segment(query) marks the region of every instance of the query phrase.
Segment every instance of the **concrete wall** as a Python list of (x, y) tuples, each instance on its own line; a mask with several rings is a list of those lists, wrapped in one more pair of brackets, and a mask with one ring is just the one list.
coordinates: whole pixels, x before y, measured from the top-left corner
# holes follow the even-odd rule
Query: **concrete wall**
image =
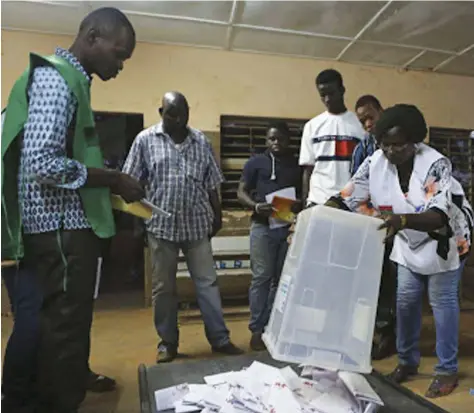
[[(400, 102), (410, 102), (420, 106), (431, 126), (466, 128), (474, 129), (474, 119), (472, 112), (474, 101), (474, 78), (416, 72), (400, 72), (394, 69), (378, 68), (313, 60), (201, 49), (195, 48), (139, 43), (133, 56), (125, 65), (123, 73), (115, 80), (104, 83), (99, 80), (93, 81), (92, 100), (95, 110), (144, 113), (145, 125), (150, 125), (159, 118), (156, 112), (164, 92), (175, 89), (182, 91), (189, 99), (191, 110), (191, 122), (195, 127), (209, 131), (219, 131), (219, 118), (221, 114), (309, 118), (324, 110), (315, 90), (314, 79), (318, 72), (331, 66), (341, 71), (347, 87), (347, 102), (352, 108), (358, 96), (368, 93), (376, 94), (385, 106)], [(28, 52), (33, 51), (44, 54), (52, 53), (56, 46), (68, 47), (74, 39), (66, 36), (43, 35), (2, 30), (2, 106), (5, 105), (11, 85), (28, 63)]]

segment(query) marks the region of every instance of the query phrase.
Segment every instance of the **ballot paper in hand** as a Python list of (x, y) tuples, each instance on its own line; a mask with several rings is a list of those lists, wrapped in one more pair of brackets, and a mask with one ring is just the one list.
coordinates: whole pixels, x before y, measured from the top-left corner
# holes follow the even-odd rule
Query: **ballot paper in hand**
[(171, 213), (168, 212), (153, 204), (149, 201), (145, 199), (137, 202), (127, 203), (122, 197), (118, 195), (112, 194), (111, 199), (112, 208), (144, 219), (151, 219), (154, 213), (155, 214), (166, 217), (167, 218), (171, 217)]
[[(266, 195), (266, 202), (272, 204), (275, 197), (286, 199), (292, 201), (296, 201), (296, 191), (294, 187), (289, 187), (274, 192)], [(273, 216), (269, 217), (269, 225), (270, 229), (273, 229), (288, 226), (289, 224), (287, 221), (279, 219)], [(286, 202), (282, 202), (281, 208), (287, 208)], [(285, 211), (281, 211), (283, 215), (289, 215)], [(277, 213), (276, 216), (278, 216), (278, 212), (278, 208), (274, 206), (277, 211), (274, 211)]]

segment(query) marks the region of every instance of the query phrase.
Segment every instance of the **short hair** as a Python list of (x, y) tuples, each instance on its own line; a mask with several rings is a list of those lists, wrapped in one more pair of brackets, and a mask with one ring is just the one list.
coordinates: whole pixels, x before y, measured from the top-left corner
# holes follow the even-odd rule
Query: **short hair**
[(380, 102), (375, 96), (371, 95), (362, 95), (357, 101), (355, 106), (355, 110), (356, 110), (361, 107), (369, 105), (375, 108), (375, 109), (382, 110), (382, 106)]
[(270, 123), (268, 128), (267, 131), (268, 131), (271, 129), (275, 129), (279, 131), (285, 135), (289, 137), (290, 137), (290, 130), (286, 122), (282, 121), (274, 121)]
[(340, 85), (342, 88), (343, 84), (343, 80), (342, 76), (337, 70), (333, 69), (326, 69), (319, 73), (316, 78), (316, 85), (318, 85), (330, 83), (337, 83), (339, 87)]
[(93, 28), (104, 34), (114, 34), (119, 28), (124, 28), (129, 32), (130, 38), (135, 44), (136, 35), (133, 26), (125, 14), (118, 9), (113, 7), (103, 7), (95, 10), (88, 14), (82, 21), (79, 28), (79, 33), (84, 33)]
[(425, 138), (428, 131), (424, 116), (416, 106), (407, 104), (397, 104), (383, 111), (375, 126), (375, 137), (378, 143), (382, 143), (384, 135), (387, 131), (398, 126), (407, 137), (411, 143), (421, 143)]

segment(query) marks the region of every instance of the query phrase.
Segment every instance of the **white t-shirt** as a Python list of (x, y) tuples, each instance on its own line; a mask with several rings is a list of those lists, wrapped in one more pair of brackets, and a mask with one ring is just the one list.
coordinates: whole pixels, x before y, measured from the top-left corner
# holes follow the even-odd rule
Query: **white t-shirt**
[(353, 112), (347, 111), (343, 114), (335, 115), (327, 111), (307, 122), (304, 128), (301, 144), (299, 162), (301, 166), (314, 166), (310, 182), (308, 201), (318, 204), (324, 203), (332, 196), (337, 194), (351, 178), (350, 169), (352, 155), (353, 151), (359, 142), (364, 139), (365, 133), (357, 117)]

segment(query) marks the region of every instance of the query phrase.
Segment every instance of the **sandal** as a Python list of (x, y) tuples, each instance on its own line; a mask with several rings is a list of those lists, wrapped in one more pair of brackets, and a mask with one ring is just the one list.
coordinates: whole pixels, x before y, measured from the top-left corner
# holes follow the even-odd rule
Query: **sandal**
[(442, 397), (448, 395), (454, 391), (458, 385), (458, 378), (457, 374), (453, 374), (449, 375), (436, 375), (432, 381), (426, 393), (425, 392), (425, 397), (430, 398), (435, 398)]

